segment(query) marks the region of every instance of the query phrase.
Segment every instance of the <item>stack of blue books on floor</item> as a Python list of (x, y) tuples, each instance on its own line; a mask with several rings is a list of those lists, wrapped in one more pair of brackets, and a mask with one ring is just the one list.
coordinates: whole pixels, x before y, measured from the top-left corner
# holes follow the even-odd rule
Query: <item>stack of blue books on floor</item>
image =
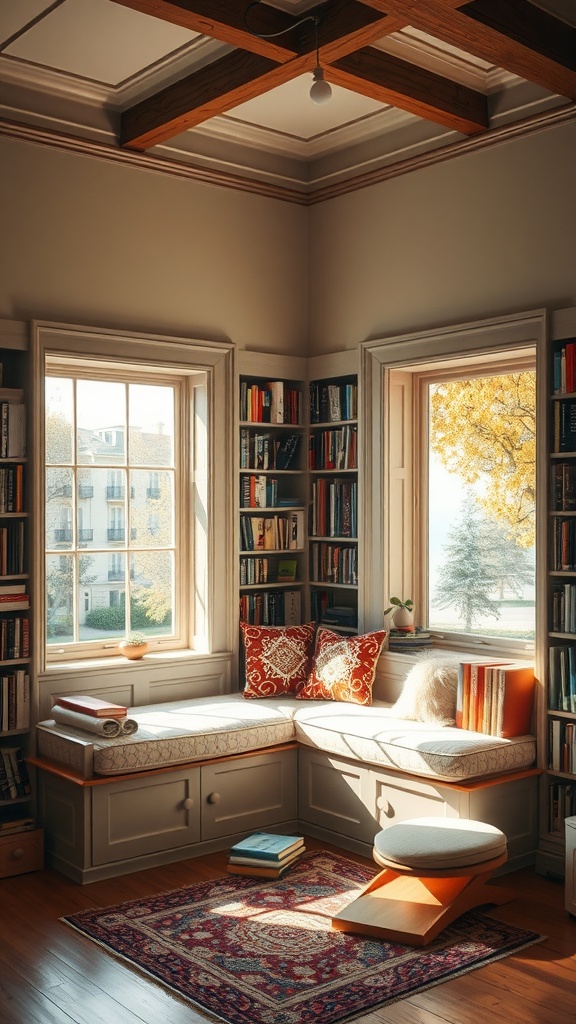
[(240, 841), (231, 848), (228, 863), (228, 872), (264, 878), (279, 878), (296, 862), (305, 851), (304, 841), (303, 837), (282, 835), (267, 833), (256, 833)]

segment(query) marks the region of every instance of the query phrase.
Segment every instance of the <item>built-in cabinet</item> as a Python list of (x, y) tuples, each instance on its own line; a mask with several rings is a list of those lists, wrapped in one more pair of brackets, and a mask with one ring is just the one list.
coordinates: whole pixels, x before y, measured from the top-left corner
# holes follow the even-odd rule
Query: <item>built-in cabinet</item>
[(22, 873), (42, 866), (42, 831), (35, 826), (33, 792), (26, 759), (30, 751), (30, 736), (33, 723), (31, 678), (30, 549), (30, 487), (27, 452), (28, 376), (27, 341), (21, 331), (4, 324), (0, 336), (0, 523), (0, 877)]
[(320, 625), (342, 634), (358, 632), (358, 379), (356, 373), (311, 380), (309, 386), (309, 430), (308, 461), (310, 496), (309, 531), (309, 571), (311, 618)]
[(541, 742), (544, 769), (541, 820), (540, 869), (561, 876), (565, 870), (565, 819), (576, 816), (576, 310), (567, 310), (552, 317), (546, 364), (547, 426), (547, 533), (546, 548), (547, 586), (545, 649), (542, 659), (546, 682), (546, 694)]
[(122, 777), (85, 780), (57, 767), (39, 772), (39, 808), (46, 828), (48, 857), (51, 865), (78, 882), (88, 882), (223, 848), (250, 831), (295, 829), (297, 821), (297, 796), (294, 784), (297, 767), (297, 749), (292, 745), (256, 754)]

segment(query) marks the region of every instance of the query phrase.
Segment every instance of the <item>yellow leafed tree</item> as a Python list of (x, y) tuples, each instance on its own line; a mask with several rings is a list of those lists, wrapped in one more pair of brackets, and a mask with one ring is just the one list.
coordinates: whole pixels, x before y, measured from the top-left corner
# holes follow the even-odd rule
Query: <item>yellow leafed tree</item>
[(518, 545), (527, 548), (533, 546), (535, 539), (536, 390), (535, 374), (532, 370), (439, 383), (431, 389), (430, 399), (432, 448), (446, 469), (461, 476), (464, 481), (472, 485), (483, 478), (486, 487), (478, 500), (487, 516), (505, 525)]

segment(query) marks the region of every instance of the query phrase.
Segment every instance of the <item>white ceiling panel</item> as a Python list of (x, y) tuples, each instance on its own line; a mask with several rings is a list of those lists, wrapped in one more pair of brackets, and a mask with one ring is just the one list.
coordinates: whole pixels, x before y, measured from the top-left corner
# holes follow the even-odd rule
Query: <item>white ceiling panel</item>
[(4, 42), (18, 32), (32, 20), (40, 15), (48, 8), (53, 6), (54, 0), (0, 0), (0, 44)]
[(196, 38), (197, 34), (151, 17), (138, 13), (106, 0), (67, 0), (33, 25), (17, 39), (4, 51), (10, 56), (110, 85), (117, 85)]

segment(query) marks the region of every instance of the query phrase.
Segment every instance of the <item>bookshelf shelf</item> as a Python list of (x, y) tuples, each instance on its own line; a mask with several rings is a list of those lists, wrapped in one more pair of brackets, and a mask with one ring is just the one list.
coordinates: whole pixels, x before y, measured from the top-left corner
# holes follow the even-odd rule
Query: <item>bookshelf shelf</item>
[[(0, 340), (0, 362), (6, 387), (0, 387), (0, 620), (3, 626), (0, 647), (0, 825), (10, 829), (11, 838), (23, 836), (24, 844), (30, 835), (33, 796), (26, 760), (30, 754), (31, 704), (30, 668), (31, 664), (28, 554), (30, 546), (29, 527), (29, 483), (26, 478), (28, 463), (25, 450), (27, 409), (26, 405), (27, 351), (18, 344), (13, 348), (3, 334)], [(0, 861), (0, 877), (31, 869), (24, 856), (22, 864)]]
[[(255, 625), (278, 625), (301, 624), (305, 610), (307, 573), (306, 554), (306, 484), (305, 361), (271, 356), (257, 360), (247, 354), (240, 361), (239, 388), (239, 470), (238, 535), (239, 575), (238, 584), (240, 620)], [(291, 564), (283, 573), (280, 568), (283, 562)], [(267, 376), (262, 375), (263, 365)]]
[(310, 511), (308, 545), (311, 616), (321, 626), (341, 634), (353, 635), (358, 632), (358, 385), (357, 373), (314, 378), (309, 383), (310, 406), (309, 417), (308, 465), (310, 486)]
[(576, 813), (576, 628), (576, 506), (576, 309), (563, 321), (563, 330), (557, 335), (553, 328), (549, 349), (547, 390), (548, 394), (547, 438), (548, 474), (547, 600), (545, 643), (546, 707), (544, 718), (543, 742), (544, 752), (542, 759), (544, 768), (542, 799), (540, 858), (546, 869), (564, 873), (564, 819)]

